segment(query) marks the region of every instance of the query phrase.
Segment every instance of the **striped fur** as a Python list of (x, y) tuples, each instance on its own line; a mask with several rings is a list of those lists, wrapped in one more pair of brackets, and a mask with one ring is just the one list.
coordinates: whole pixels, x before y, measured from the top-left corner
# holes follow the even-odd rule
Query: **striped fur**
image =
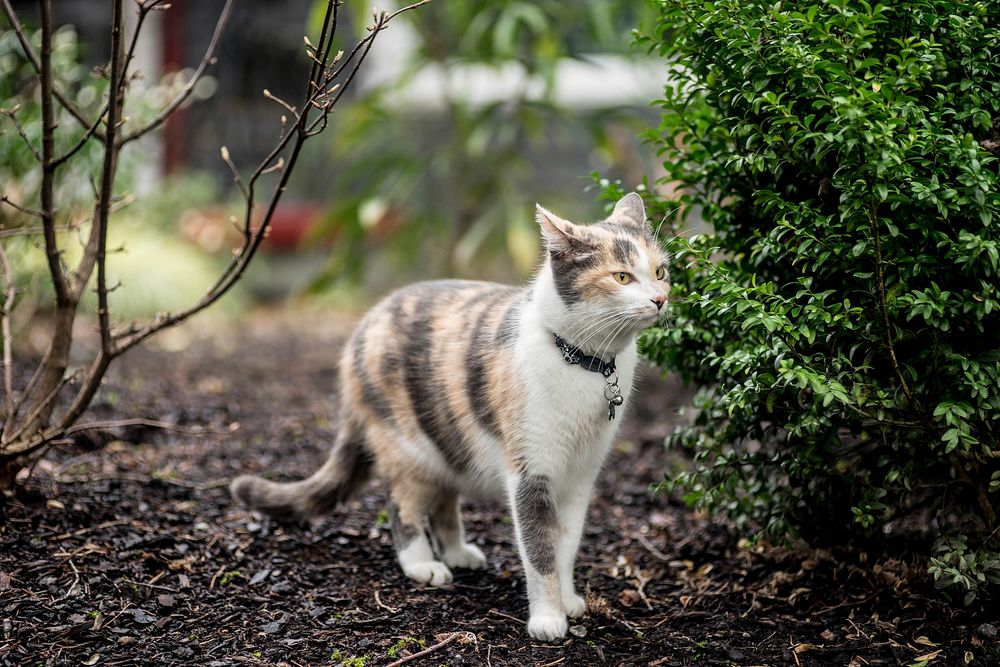
[(282, 485), (249, 476), (238, 477), (231, 485), (232, 496), (254, 509), (276, 517), (305, 519), (333, 509), (373, 473), (387, 481), (390, 489), (390, 522), (400, 564), (408, 577), (434, 585), (449, 583), (453, 567), (485, 567), (481, 550), (465, 541), (458, 506), (460, 495), (503, 498), (509, 503), (528, 584), (531, 636), (547, 640), (565, 635), (568, 616), (584, 613), (583, 599), (575, 592), (572, 570), (593, 483), (610, 446), (618, 421), (608, 421), (603, 376), (566, 364), (552, 339), (555, 332), (588, 354), (616, 360), (621, 390), (627, 402), (636, 364), (634, 335), (658, 319), (670, 285), (656, 276), (666, 260), (645, 219), (641, 198), (633, 193), (620, 200), (610, 218), (589, 226), (572, 224), (538, 206), (538, 219), (546, 246), (546, 257), (533, 283), (523, 288), (460, 280), (418, 283), (391, 294), (365, 316), (345, 346), (341, 367), (343, 430), (326, 464), (306, 480)]

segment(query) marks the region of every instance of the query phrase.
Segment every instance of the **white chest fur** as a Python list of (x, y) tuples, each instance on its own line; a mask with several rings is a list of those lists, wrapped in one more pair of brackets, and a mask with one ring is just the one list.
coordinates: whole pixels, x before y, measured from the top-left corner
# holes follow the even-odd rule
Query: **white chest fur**
[(633, 379), (637, 361), (634, 339), (627, 339), (624, 348), (615, 350), (618, 382), (625, 404), (616, 409), (616, 419), (608, 419), (609, 403), (605, 395), (606, 380), (603, 375), (566, 362), (554, 341), (553, 333), (545, 319), (545, 313), (536, 305), (523, 312), (515, 355), (525, 383), (525, 434), (531, 446), (527, 453), (531, 469), (554, 479), (573, 478), (599, 467), (603, 461), (623, 416), (633, 387)]

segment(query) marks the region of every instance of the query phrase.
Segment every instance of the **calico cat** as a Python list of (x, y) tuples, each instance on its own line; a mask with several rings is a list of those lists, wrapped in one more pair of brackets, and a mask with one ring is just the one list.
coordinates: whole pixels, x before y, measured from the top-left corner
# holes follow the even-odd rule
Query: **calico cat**
[(305, 519), (335, 509), (374, 474), (385, 480), (390, 488), (389, 518), (398, 561), (408, 578), (434, 585), (450, 583), (454, 567), (481, 568), (487, 563), (483, 552), (465, 539), (459, 508), (459, 496), (499, 498), (509, 502), (529, 596), (529, 635), (546, 641), (566, 635), (568, 618), (583, 615), (586, 603), (574, 588), (573, 566), (594, 481), (608, 452), (633, 385), (636, 334), (660, 318), (669, 288), (665, 256), (646, 220), (642, 199), (635, 192), (620, 199), (610, 217), (593, 225), (575, 225), (538, 206), (537, 217), (546, 246), (546, 257), (534, 281), (523, 289), (484, 282), (450, 280), (419, 283), (391, 293), (364, 317), (346, 344), (340, 366), (341, 396), (340, 429), (327, 462), (307, 480), (284, 484), (241, 475), (230, 484), (233, 497), (253, 509), (280, 519)]

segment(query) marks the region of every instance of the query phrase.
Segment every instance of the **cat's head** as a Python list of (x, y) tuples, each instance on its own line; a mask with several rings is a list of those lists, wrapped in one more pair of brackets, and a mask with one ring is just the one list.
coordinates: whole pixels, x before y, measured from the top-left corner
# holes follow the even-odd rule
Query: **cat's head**
[(565, 337), (568, 333), (576, 343), (631, 335), (656, 322), (664, 313), (670, 286), (666, 256), (646, 219), (643, 201), (637, 193), (630, 193), (618, 201), (611, 215), (603, 221), (588, 225), (578, 225), (561, 218), (537, 205), (537, 216), (549, 258), (543, 271), (551, 272), (552, 285), (562, 308), (564, 325), (579, 330), (575, 332), (558, 332)]

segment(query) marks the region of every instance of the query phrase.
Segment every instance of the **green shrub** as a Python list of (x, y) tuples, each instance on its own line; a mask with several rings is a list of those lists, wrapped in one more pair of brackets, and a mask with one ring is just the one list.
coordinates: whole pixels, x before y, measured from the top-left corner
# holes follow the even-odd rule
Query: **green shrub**
[[(700, 385), (695, 422), (673, 434), (669, 443), (693, 449), (696, 466), (673, 482), (693, 505), (723, 512), (771, 537), (801, 536), (813, 542), (878, 546), (897, 536), (926, 560), (940, 585), (961, 592), (968, 603), (1000, 582), (997, 493), (1000, 482), (1000, 194), (997, 189), (1000, 134), (1000, 3), (933, 0), (871, 5), (861, 0), (783, 2), (662, 0), (654, 32), (643, 41), (672, 62), (662, 106), (662, 124), (650, 137), (661, 148), (667, 183), (681, 185), (678, 196), (649, 202), (652, 212), (675, 223), (674, 318), (670, 326), (648, 332), (642, 342), (650, 359)], [(692, 212), (700, 213), (712, 232), (683, 239)]]

